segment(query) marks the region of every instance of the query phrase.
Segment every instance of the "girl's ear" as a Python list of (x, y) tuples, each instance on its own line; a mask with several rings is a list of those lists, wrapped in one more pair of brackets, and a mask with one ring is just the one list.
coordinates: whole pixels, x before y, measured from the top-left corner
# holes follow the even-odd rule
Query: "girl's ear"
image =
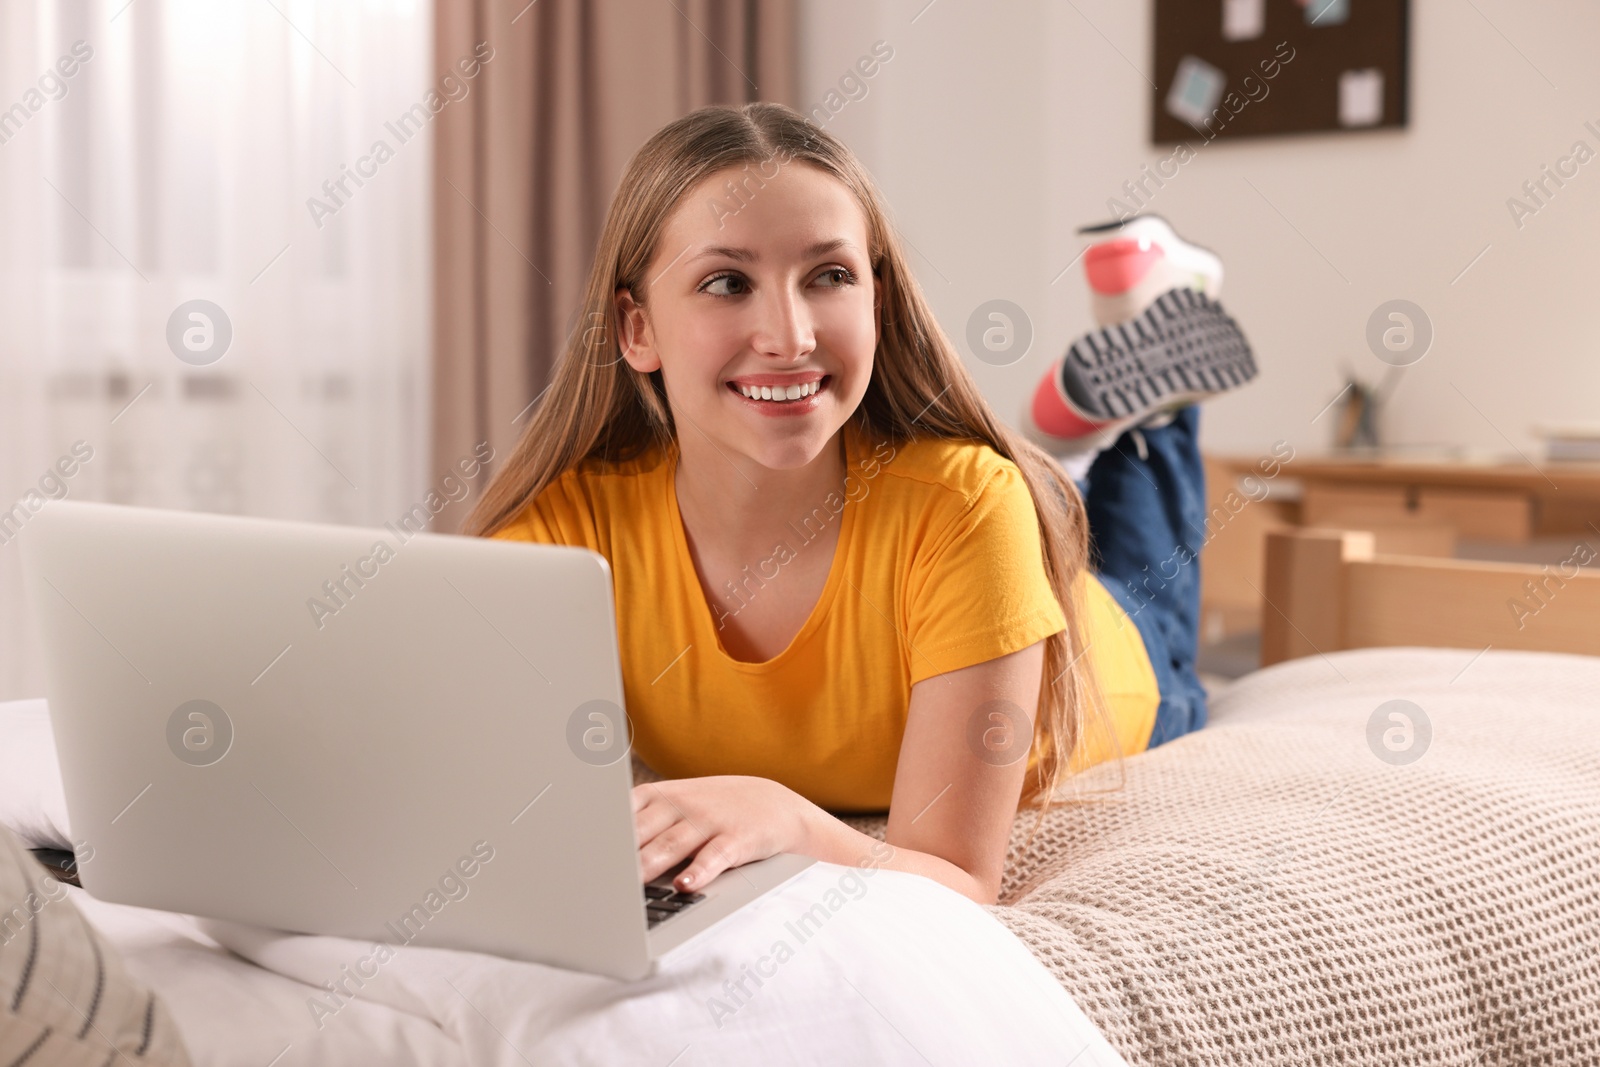
[(649, 325), (644, 306), (636, 302), (630, 290), (624, 286), (619, 286), (614, 295), (619, 334), (618, 343), (621, 355), (637, 372), (649, 373), (661, 368), (661, 361), (653, 346)]

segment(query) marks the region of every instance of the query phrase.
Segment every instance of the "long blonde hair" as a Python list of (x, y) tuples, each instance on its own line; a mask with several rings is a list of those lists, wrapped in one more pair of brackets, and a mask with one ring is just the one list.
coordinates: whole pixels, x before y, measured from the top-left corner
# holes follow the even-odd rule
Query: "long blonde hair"
[(495, 473), (464, 524), (463, 533), (487, 537), (504, 528), (557, 477), (586, 458), (620, 462), (676, 437), (660, 371), (637, 373), (621, 357), (614, 295), (624, 287), (643, 305), (646, 279), (663, 227), (682, 197), (707, 177), (726, 168), (756, 164), (758, 182), (772, 165), (804, 162), (836, 178), (855, 194), (867, 219), (871, 267), (880, 293), (881, 335), (868, 388), (853, 418), (872, 439), (902, 442), (922, 436), (980, 441), (1019, 467), (1034, 500), (1048, 580), (1067, 617), (1067, 629), (1048, 638), (1032, 743), (1039, 761), (1023, 792), (1023, 803), (1042, 801), (1042, 821), (1091, 714), (1104, 714), (1087, 657), (1075, 588), (1088, 556), (1086, 513), (1078, 489), (1051, 458), (997, 420), (925, 301), (871, 178), (845, 145), (787, 106), (753, 102), (742, 107), (707, 106), (663, 127), (633, 156), (610, 205), (577, 320), (549, 386), (503, 467)]

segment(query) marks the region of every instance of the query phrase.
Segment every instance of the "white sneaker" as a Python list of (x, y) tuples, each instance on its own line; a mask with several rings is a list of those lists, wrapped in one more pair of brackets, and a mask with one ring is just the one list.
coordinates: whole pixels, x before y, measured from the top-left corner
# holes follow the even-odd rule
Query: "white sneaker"
[(1219, 297), (1223, 274), (1221, 259), (1209, 250), (1182, 240), (1162, 217), (1145, 213), (1123, 222), (1113, 222), (1081, 228), (1078, 232), (1096, 240), (1084, 255), (1085, 272), (1090, 285), (1092, 312), (1098, 326), (1105, 329), (1141, 316), (1159, 296), (1175, 288), (1192, 288), (1214, 301)]
[(1084, 255), (1092, 311), (1099, 329), (1079, 339), (1038, 384), (1019, 421), (1025, 435), (1057, 459), (1075, 480), (1081, 482), (1096, 455), (1129, 429), (1165, 426), (1182, 407), (1244, 384), (1257, 374), (1253, 357), (1242, 334), (1217, 302), (1223, 278), (1222, 260), (1212, 251), (1183, 240), (1162, 217), (1146, 213), (1128, 220), (1083, 227), (1078, 232), (1094, 241)]

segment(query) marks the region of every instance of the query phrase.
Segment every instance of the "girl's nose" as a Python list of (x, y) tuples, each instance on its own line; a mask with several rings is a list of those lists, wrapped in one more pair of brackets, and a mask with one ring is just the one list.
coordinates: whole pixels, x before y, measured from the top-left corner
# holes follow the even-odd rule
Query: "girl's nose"
[(802, 358), (815, 349), (814, 326), (810, 309), (799, 295), (780, 291), (764, 301), (752, 340), (753, 347), (760, 354), (793, 361)]

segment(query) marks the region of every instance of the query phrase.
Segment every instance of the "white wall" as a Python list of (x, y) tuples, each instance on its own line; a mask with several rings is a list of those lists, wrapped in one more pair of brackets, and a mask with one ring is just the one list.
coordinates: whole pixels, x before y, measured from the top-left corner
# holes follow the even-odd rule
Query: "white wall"
[[(1208, 404), (1203, 437), (1211, 449), (1249, 453), (1283, 439), (1308, 452), (1328, 446), (1333, 417), (1312, 421), (1341, 387), (1345, 366), (1373, 381), (1386, 369), (1365, 345), (1366, 322), (1377, 305), (1398, 297), (1418, 303), (1432, 319), (1436, 337), (1428, 356), (1402, 373), (1381, 426), (1392, 443), (1454, 445), (1473, 450), (1535, 453), (1531, 429), (1540, 422), (1600, 421), (1600, 325), (1590, 307), (1600, 268), (1600, 158), (1588, 164), (1518, 231), (1505, 202), (1581, 139), (1600, 153), (1600, 140), (1582, 125), (1600, 119), (1599, 6), (1576, 0), (1527, 5), (1506, 0), (1413, 0), (1409, 129), (1208, 144), (1157, 194), (1149, 209), (1170, 218), (1182, 234), (1221, 253), (1228, 273), (1221, 298), (1253, 343), (1263, 374), (1250, 388)], [(961, 347), (967, 318), (979, 302), (1001, 296), (1028, 310), (1037, 334), (1027, 358), (1010, 368), (968, 361), (1001, 416), (1013, 421), (1036, 379), (1073, 338), (1092, 327), (1081, 264), (1051, 283), (1083, 247), (1075, 227), (1107, 219), (1107, 199), (1172, 149), (1148, 143), (1152, 4), (1117, 0), (899, 3), (808, 0), (802, 38), (804, 99), (816, 102), (878, 38), (894, 46), (894, 57), (828, 125), (857, 151), (882, 184), (940, 321)]]

